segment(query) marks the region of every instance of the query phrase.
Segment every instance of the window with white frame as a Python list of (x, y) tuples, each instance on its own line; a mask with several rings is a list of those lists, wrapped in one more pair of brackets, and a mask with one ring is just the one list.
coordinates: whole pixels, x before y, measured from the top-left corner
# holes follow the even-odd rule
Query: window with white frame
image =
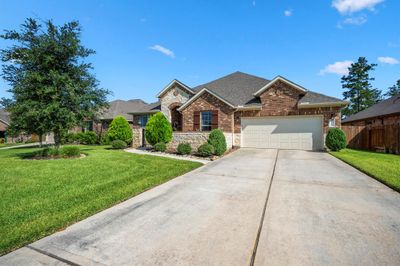
[(201, 131), (211, 131), (212, 127), (212, 112), (210, 111), (203, 111), (202, 113), (201, 111), (200, 121)]
[(335, 127), (335, 117), (333, 117), (330, 119), (329, 120), (328, 126), (332, 128), (333, 127)]

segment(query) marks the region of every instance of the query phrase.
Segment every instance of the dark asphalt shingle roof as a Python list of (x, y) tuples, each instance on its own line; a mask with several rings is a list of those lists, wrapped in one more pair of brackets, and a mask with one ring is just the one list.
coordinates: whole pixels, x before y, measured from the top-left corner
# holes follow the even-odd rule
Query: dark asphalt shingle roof
[(158, 102), (151, 103), (136, 109), (133, 109), (129, 111), (130, 114), (135, 113), (139, 114), (142, 113), (147, 113), (156, 112), (161, 110), (161, 104), (158, 100)]
[(100, 119), (105, 120), (111, 120), (115, 118), (116, 116), (121, 115), (125, 117), (128, 121), (132, 121), (132, 116), (127, 113), (129, 113), (135, 110), (140, 110), (141, 108), (145, 108), (149, 105), (142, 100), (138, 99), (133, 99), (128, 101), (120, 100), (115, 100), (110, 102), (109, 104), (109, 108), (102, 112), (99, 116)]
[(270, 82), (269, 80), (244, 73), (240, 72), (236, 72), (210, 82), (197, 86), (192, 89), (197, 92), (198, 92), (204, 88), (208, 89), (235, 106), (244, 105), (255, 101), (253, 94)]
[(342, 123), (350, 122), (355, 121), (371, 118), (389, 115), (392, 114), (400, 113), (400, 94), (397, 95), (390, 98), (380, 102), (366, 109), (343, 120)]
[(340, 102), (344, 102), (343, 100), (333, 97), (318, 93), (310, 91), (307, 91), (305, 95), (299, 100), (299, 104), (306, 103), (312, 104), (321, 103)]
[[(232, 104), (236, 106), (249, 106), (260, 105), (260, 99), (252, 95), (269, 83), (271, 81), (266, 79), (238, 71), (210, 82), (194, 87), (193, 90), (197, 92), (201, 91), (205, 87)], [(341, 102), (345, 103), (345, 101), (318, 93), (307, 90), (304, 96), (299, 101), (299, 103), (306, 103), (313, 104), (320, 103)]]
[(0, 120), (1, 120), (7, 123), (8, 125), (10, 122), (10, 117), (9, 113), (4, 110), (5, 109), (0, 109)]

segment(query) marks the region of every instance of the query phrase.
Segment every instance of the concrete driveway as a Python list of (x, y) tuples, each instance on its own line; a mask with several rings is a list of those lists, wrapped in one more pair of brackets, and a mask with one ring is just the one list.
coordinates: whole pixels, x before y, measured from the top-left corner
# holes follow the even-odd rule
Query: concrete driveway
[(253, 263), (257, 265), (358, 264), (400, 264), (400, 195), (372, 179), (327, 154), (313, 152), (242, 149), (226, 157), (164, 184), (69, 227), (65, 230), (43, 239), (0, 258), (0, 265), (38, 265), (43, 264), (64, 265), (248, 265)]

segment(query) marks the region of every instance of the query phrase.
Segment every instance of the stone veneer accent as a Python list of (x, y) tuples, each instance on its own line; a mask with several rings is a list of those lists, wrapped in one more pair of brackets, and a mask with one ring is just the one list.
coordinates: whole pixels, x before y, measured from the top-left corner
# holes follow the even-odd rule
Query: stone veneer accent
[(142, 146), (142, 138), (143, 140), (142, 131), (143, 133), (142, 128), (138, 127), (133, 127), (132, 129), (133, 135), (132, 146), (133, 148), (137, 148)]
[[(196, 151), (199, 146), (206, 142), (207, 142), (210, 132), (173, 132), (173, 137), (172, 141), (168, 145), (168, 149), (171, 150), (175, 151), (180, 143), (189, 143), (191, 146), (193, 151)], [(232, 140), (233, 142), (233, 135), (232, 133), (224, 132), (227, 144), (227, 149), (231, 149), (233, 145)]]
[(171, 122), (171, 113), (170, 106), (175, 106), (180, 105), (184, 103), (190, 98), (190, 94), (184, 89), (179, 86), (180, 85), (175, 85), (175, 86), (171, 88), (166, 92), (164, 93), (160, 99), (161, 105), (161, 111), (170, 122)]

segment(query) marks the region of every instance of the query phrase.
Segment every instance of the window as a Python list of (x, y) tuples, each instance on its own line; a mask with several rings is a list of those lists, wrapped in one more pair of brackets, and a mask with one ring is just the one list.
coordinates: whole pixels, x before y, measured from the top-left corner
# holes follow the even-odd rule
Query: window
[(145, 127), (147, 123), (149, 116), (147, 115), (143, 115), (139, 116), (139, 124), (141, 127)]
[(205, 112), (201, 112), (201, 131), (211, 131), (212, 127), (212, 112), (210, 111), (203, 111)]

